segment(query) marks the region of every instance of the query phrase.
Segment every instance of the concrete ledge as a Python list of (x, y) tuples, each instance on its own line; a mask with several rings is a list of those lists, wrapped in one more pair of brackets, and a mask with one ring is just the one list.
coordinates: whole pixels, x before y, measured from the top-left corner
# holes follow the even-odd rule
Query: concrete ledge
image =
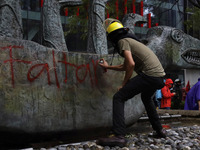
[[(196, 119), (200, 117), (200, 111), (196, 110), (172, 110), (158, 109), (157, 111), (160, 119), (184, 119), (189, 118), (193, 119), (191, 118), (196, 118)], [(146, 113), (147, 112), (145, 112), (142, 117), (140, 117), (138, 121), (145, 121), (149, 119)]]
[[(182, 117), (182, 115), (162, 115), (158, 117), (161, 119), (168, 119), (175, 118)], [(139, 120), (148, 120), (150, 118), (146, 117), (140, 117)]]
[(157, 111), (159, 115), (164, 115), (162, 114), (168, 113), (170, 115), (181, 115), (183, 117), (200, 117), (200, 111), (196, 110), (172, 110), (158, 109)]

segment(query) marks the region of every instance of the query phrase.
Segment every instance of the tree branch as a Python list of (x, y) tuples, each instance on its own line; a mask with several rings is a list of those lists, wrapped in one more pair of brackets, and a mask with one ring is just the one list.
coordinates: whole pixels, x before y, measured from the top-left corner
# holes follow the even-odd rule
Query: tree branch
[(200, 9), (200, 0), (188, 0), (191, 4)]
[(200, 0), (197, 0), (198, 5), (200, 6)]
[(173, 9), (173, 8), (179, 1), (180, 0), (176, 0), (172, 6), (171, 8), (161, 12), (161, 13), (158, 14), (158, 16), (160, 16), (164, 13), (169, 11)]

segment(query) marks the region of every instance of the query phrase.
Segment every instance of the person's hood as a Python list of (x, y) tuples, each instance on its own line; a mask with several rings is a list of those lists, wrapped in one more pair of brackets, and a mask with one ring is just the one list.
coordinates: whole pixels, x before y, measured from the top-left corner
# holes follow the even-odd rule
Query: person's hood
[(165, 84), (166, 86), (171, 87), (170, 84), (174, 84), (173, 83), (172, 79), (166, 79)]

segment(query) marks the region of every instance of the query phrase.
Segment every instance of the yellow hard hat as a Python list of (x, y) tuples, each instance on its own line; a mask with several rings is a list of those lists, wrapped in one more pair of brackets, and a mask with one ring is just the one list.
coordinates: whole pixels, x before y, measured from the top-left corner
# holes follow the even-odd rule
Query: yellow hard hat
[(108, 26), (107, 30), (108, 34), (118, 29), (124, 28), (123, 27), (123, 25), (122, 24), (117, 22), (114, 22)]
[(118, 29), (124, 28), (122, 24), (119, 20), (110, 18), (109, 18), (105, 20), (103, 25), (104, 27), (104, 28), (108, 34)]

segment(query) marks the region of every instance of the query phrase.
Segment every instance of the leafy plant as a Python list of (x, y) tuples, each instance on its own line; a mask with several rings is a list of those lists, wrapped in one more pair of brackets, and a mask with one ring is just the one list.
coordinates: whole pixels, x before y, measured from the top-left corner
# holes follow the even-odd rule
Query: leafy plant
[(188, 30), (193, 29), (195, 31), (199, 31), (200, 29), (200, 25), (199, 27), (200, 21), (200, 9), (196, 7), (192, 7), (194, 8), (189, 8), (187, 9), (187, 13), (190, 15), (188, 20), (184, 22), (186, 23), (185, 24)]
[(88, 30), (87, 31), (88, 17), (88, 1), (90, 0), (81, 0), (83, 1), (83, 5), (82, 5), (78, 7), (74, 7), (68, 8), (69, 12), (69, 16), (67, 20), (68, 23), (66, 24), (65, 25), (67, 29), (68, 30), (64, 32), (65, 37), (66, 36), (70, 34), (75, 34), (79, 32), (83, 34), (81, 34), (81, 39), (86, 39)]
[[(87, 38), (88, 28), (88, 16), (89, 2), (90, 4), (91, 0), (81, 0), (83, 1), (83, 5), (76, 7), (68, 8), (69, 10), (69, 16), (67, 20), (67, 22), (69, 23), (65, 24), (65, 28), (67, 28), (67, 31), (64, 32), (65, 36), (72, 34), (81, 33), (81, 39), (85, 40)], [(105, 10), (105, 14), (107, 18), (107, 13), (109, 13), (109, 17), (113, 18), (117, 18), (117, 15), (120, 21), (123, 18), (125, 6), (127, 6), (127, 11), (130, 12), (131, 12), (132, 8), (132, 1), (127, 1), (126, 5), (124, 2), (124, 0), (118, 0), (118, 5), (117, 3), (116, 5), (117, 0), (110, 0), (107, 4)], [(77, 8), (79, 8), (79, 16), (75, 15), (77, 14)], [(119, 6), (118, 10), (117, 12), (116, 6)]]

